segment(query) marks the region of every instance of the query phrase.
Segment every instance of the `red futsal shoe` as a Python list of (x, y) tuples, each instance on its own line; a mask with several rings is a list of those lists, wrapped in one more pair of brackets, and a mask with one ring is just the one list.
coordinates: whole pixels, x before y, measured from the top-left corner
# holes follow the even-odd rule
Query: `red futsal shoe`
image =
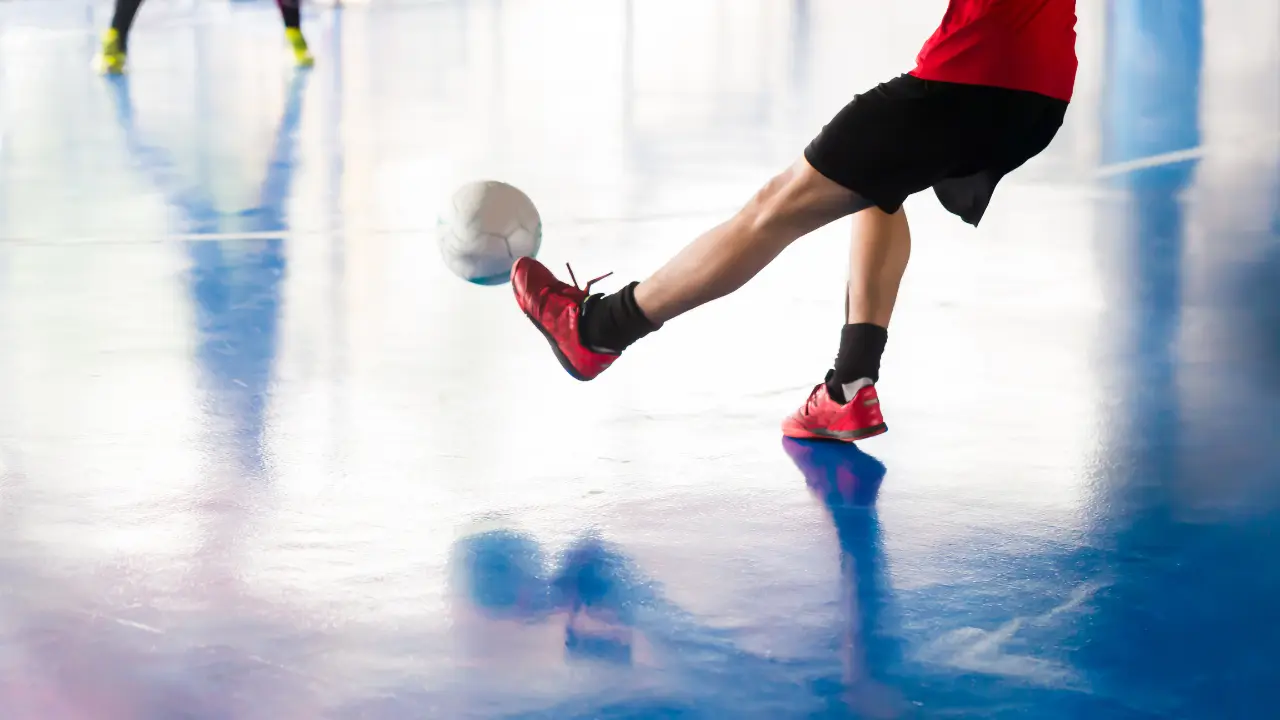
[(585, 288), (579, 288), (570, 267), (569, 271), (573, 286), (560, 282), (543, 264), (529, 257), (520, 257), (511, 269), (511, 281), (516, 300), (521, 309), (546, 338), (564, 369), (577, 380), (588, 381), (598, 376), (618, 358), (619, 354), (590, 348), (581, 341), (579, 323), (584, 305), (590, 296), (591, 285), (609, 275), (597, 278), (587, 283)]
[(850, 402), (842, 405), (830, 397), (825, 382), (819, 384), (814, 388), (804, 406), (783, 421), (782, 429), (784, 436), (792, 438), (825, 438), (852, 442), (881, 434), (888, 430), (881, 413), (878, 396), (874, 386), (869, 380), (862, 380), (856, 389)]

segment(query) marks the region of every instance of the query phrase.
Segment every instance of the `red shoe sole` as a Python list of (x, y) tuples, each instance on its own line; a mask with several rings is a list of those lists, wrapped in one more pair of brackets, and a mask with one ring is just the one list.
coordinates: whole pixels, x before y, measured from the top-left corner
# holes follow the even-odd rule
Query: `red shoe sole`
[(530, 314), (526, 312), (525, 315), (546, 339), (557, 359), (568, 374), (576, 380), (586, 382), (593, 378), (585, 377), (577, 371), (563, 352), (555, 339), (544, 326), (543, 326)]
[(823, 439), (850, 442), (861, 440), (887, 433), (887, 424), (882, 423), (867, 428), (851, 431), (805, 430), (801, 429), (797, 432), (789, 433), (784, 432), (785, 436), (797, 439)]

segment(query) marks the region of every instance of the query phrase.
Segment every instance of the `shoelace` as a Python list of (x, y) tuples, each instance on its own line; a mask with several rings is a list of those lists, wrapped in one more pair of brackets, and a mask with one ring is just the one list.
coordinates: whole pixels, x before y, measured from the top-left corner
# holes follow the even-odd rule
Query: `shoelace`
[(610, 272), (591, 280), (586, 283), (585, 287), (579, 287), (576, 277), (570, 264), (566, 262), (566, 267), (575, 288), (585, 295), (589, 296), (593, 285), (597, 282), (611, 276), (614, 273)]

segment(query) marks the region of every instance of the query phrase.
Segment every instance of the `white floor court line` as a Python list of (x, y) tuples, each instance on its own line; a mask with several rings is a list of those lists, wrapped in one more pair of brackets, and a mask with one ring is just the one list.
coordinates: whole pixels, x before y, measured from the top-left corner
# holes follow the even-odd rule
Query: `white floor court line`
[[(1222, 145), (1216, 144), (1212, 147), (1202, 145), (1121, 162), (1102, 165), (1095, 171), (1095, 177), (1102, 179), (1114, 177), (1132, 172), (1203, 158), (1213, 149)], [(1242, 142), (1235, 151), (1280, 151), (1280, 133), (1258, 137), (1250, 142)]]
[(1205, 146), (1198, 146), (1193, 148), (1189, 148), (1123, 162), (1108, 164), (1099, 167), (1095, 174), (1099, 178), (1109, 178), (1140, 170), (1163, 166), (1200, 158), (1205, 155)]

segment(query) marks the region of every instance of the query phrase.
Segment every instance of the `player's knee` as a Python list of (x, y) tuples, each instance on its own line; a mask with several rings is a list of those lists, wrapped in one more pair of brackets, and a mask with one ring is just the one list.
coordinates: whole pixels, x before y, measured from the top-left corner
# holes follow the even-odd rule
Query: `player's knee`
[(795, 168), (789, 168), (772, 178), (762, 187), (757, 192), (743, 209), (742, 214), (744, 218), (752, 227), (763, 229), (776, 225), (786, 217), (793, 209), (795, 194), (793, 186), (796, 173)]
[(779, 197), (784, 192), (794, 173), (792, 169), (788, 169), (772, 178), (758, 190), (744, 209), (753, 216), (763, 215), (773, 210)]
[(751, 226), (763, 231), (789, 227), (801, 221), (807, 225), (820, 215), (827, 222), (855, 210), (857, 196), (824, 177), (805, 162), (801, 161), (771, 179), (756, 194), (742, 212)]

